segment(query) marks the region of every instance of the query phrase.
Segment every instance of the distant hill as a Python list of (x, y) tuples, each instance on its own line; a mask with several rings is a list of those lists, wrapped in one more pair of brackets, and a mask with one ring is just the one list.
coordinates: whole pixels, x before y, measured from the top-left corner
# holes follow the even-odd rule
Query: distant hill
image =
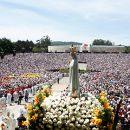
[(71, 44), (76, 45), (81, 45), (83, 43), (75, 42), (69, 42), (57, 41), (53, 41), (52, 43), (51, 41), (51, 46), (55, 46), (66, 45), (73, 45)]

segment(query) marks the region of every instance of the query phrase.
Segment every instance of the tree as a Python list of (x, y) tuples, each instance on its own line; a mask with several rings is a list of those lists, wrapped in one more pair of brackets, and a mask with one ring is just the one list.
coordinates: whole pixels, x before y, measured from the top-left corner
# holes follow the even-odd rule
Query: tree
[(130, 53), (130, 46), (125, 46), (125, 51), (126, 53)]
[(97, 39), (95, 39), (92, 44), (95, 45), (104, 45), (109, 46), (113, 45), (111, 41), (107, 40)]
[(33, 46), (34, 48), (34, 43), (33, 42), (28, 40), (24, 41), (18, 40), (19, 41), (15, 42), (15, 47), (17, 52), (24, 52), (22, 51), (27, 52), (32, 52)]
[(37, 40), (36, 47), (39, 48), (44, 48), (45, 52), (49, 51), (48, 50), (48, 46), (52, 45), (51, 44), (51, 41), (49, 37), (50, 36), (44, 36), (39, 40)]
[(35, 47), (33, 47), (32, 52), (35, 53), (40, 53), (45, 52), (45, 49), (40, 47), (41, 48)]
[(14, 43), (10, 41), (12, 40), (6, 38), (2, 38), (1, 40), (0, 38), (0, 47), (2, 51), (6, 54), (12, 53), (12, 52), (14, 48)]

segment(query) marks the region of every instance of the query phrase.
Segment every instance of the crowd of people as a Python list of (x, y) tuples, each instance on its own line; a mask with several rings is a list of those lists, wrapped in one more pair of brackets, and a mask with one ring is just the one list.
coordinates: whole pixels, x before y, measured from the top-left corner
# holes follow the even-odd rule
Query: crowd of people
[[(2, 116), (0, 120), (1, 125), (0, 126), (0, 130), (27, 130), (27, 127), (23, 122), (27, 120), (26, 114), (26, 112), (27, 114), (26, 109), (20, 109), (19, 117), (15, 118), (14, 113), (12, 113), (12, 114), (8, 111), (6, 115)], [(26, 105), (25, 106), (26, 108)]]
[[(84, 53), (80, 53), (79, 52), (78, 57), (79, 62), (84, 62), (82, 63), (86, 64), (86, 68), (87, 72), (83, 74), (80, 75), (80, 81), (81, 93), (85, 93), (89, 92), (96, 96), (101, 90), (103, 90), (107, 91), (109, 100), (110, 100), (111, 105), (115, 108), (115, 111), (120, 98), (122, 98), (122, 102), (119, 114), (120, 120), (121, 118), (121, 123), (126, 124), (130, 124), (130, 54), (124, 54), (120, 53), (116, 54)], [(32, 53), (28, 54), (24, 53), (26, 54), (18, 54), (14, 57), (10, 55), (4, 57), (4, 59), (0, 60), (0, 94), (3, 95), (3, 91), (6, 96), (7, 96), (9, 92), (12, 96), (15, 92), (18, 93), (27, 89), (31, 89), (38, 84), (43, 83), (52, 83), (56, 81), (58, 80), (56, 79), (62, 78), (63, 74), (61, 72), (57, 71), (62, 68), (67, 68), (69, 67), (70, 55), (69, 53), (44, 53), (34, 54)], [(26, 74), (27, 73), (33, 74), (37, 73), (41, 76), (35, 77), (25, 78), (19, 76)], [(28, 100), (26, 97), (26, 101)], [(2, 90), (2, 94), (1, 93)]]
[[(51, 55), (48, 53), (42, 53), (36, 54), (30, 53), (32, 54), (18, 54), (14, 57), (11, 55), (5, 56), (4, 59), (0, 60), (0, 97), (2, 97), (4, 91), (5, 94), (9, 93), (13, 94), (15, 91), (20, 92), (18, 91), (22, 91), (25, 89), (30, 88), (35, 85), (41, 83), (52, 82), (57, 81), (57, 79), (62, 77), (62, 74), (59, 72), (57, 71), (61, 68), (63, 68), (68, 65), (66, 63), (67, 59), (67, 56), (65, 59), (63, 54), (62, 53), (59, 57), (59, 54)], [(27, 74), (27, 78), (26, 76)], [(32, 76), (29, 76), (30, 75)]]
[(111, 104), (115, 110), (116, 112), (116, 107), (121, 97), (122, 100), (121, 107), (119, 111), (119, 118), (121, 119), (121, 123), (125, 126), (130, 124), (130, 67), (129, 69), (130, 63), (130, 55), (128, 54), (86, 54), (88, 55), (83, 54), (80, 56), (80, 60), (84, 62), (86, 62), (87, 66), (86, 66), (89, 71), (89, 72), (82, 75), (80, 77), (81, 92), (84, 93), (90, 92), (96, 96), (101, 90), (105, 91), (108, 93), (108, 97), (110, 101)]

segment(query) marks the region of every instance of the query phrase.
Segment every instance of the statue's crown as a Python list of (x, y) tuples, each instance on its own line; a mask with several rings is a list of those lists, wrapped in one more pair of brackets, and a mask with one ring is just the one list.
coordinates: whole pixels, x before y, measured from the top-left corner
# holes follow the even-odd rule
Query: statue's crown
[(71, 53), (76, 53), (76, 47), (71, 47), (70, 50)]

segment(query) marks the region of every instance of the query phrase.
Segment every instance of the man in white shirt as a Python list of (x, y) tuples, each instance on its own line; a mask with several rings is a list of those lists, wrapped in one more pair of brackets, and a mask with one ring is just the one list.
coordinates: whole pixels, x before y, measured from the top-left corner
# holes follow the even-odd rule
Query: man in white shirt
[(17, 102), (18, 100), (18, 93), (15, 91), (13, 94), (14, 98), (14, 102)]

